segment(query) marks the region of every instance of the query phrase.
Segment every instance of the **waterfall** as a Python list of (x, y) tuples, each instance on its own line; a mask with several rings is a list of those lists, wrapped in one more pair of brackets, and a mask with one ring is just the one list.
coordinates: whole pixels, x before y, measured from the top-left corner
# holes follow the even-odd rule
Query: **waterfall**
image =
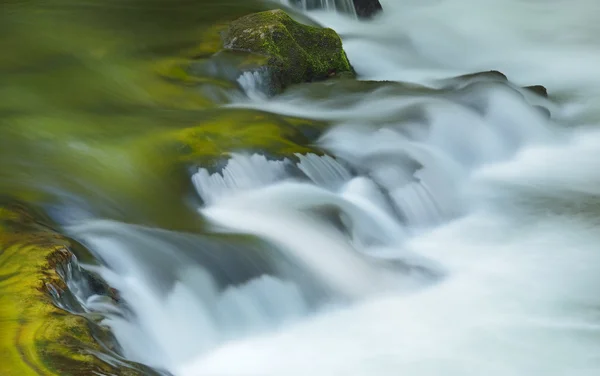
[(306, 11), (311, 10), (325, 10), (335, 12), (343, 13), (351, 15), (356, 16), (356, 12), (353, 0), (288, 0), (291, 6), (295, 6), (301, 9)]

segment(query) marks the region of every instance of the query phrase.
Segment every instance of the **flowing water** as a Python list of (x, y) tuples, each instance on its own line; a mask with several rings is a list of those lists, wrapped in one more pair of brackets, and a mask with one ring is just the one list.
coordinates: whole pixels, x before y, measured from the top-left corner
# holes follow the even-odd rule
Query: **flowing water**
[[(244, 12), (262, 7), (249, 1), (209, 7), (205, 16), (191, 16), (192, 2), (179, 1), (170, 6), (158, 1), (107, 3), (92, 10), (68, 3), (44, 11), (68, 14), (70, 5), (103, 26), (89, 27), (79, 18), (83, 32), (97, 31), (105, 45), (87, 49), (85, 32), (63, 49), (86, 51), (76, 58), (53, 59), (51, 51), (31, 79), (40, 80), (51, 63), (87, 78), (60, 89), (60, 78), (45, 78), (56, 96), (36, 95), (16, 71), (3, 95), (1, 190), (24, 192), (25, 197), (44, 197), (48, 212), (101, 261), (82, 265), (101, 276), (119, 292), (119, 304), (73, 289), (89, 311), (102, 313), (126, 358), (175, 376), (386, 375), (592, 376), (600, 372), (600, 208), (600, 76), (599, 3), (589, 0), (397, 0), (381, 1), (385, 12), (369, 22), (329, 10), (304, 11), (314, 21), (337, 30), (360, 79), (298, 85), (271, 99), (260, 94), (257, 74), (240, 76), (238, 93), (213, 101), (221, 112), (258, 111), (325, 122), (331, 126), (315, 142), (328, 155), (300, 154), (276, 161), (253, 151), (234, 153), (222, 166), (195, 166), (184, 178), (193, 190), (181, 189), (180, 175), (161, 172), (159, 159), (146, 156), (133, 162), (106, 140), (105, 131), (125, 145), (141, 133), (165, 129), (166, 123), (187, 124), (207, 113), (152, 102), (148, 81), (134, 73), (140, 58), (164, 54), (172, 40), (187, 44), (197, 25), (228, 12)], [(24, 32), (37, 18), (14, 5), (14, 28)], [(538, 83), (547, 87), (550, 100), (521, 88)], [(453, 78), (461, 75), (499, 69), (511, 82), (493, 74)], [(60, 121), (60, 125), (45, 133), (34, 126)], [(34, 136), (14, 135), (15, 126), (28, 127)], [(27, 56), (25, 47), (14, 46), (20, 60)], [(45, 18), (44, 28), (57, 27), (53, 18)], [(150, 15), (138, 19), (130, 15), (143, 10)], [(124, 54), (120, 44), (138, 49)], [(46, 34), (41, 47), (55, 39)], [(64, 25), (56, 34), (75, 30)]]
[(294, 5), (305, 11), (317, 10), (321, 10), (330, 11), (354, 15), (356, 14), (354, 4), (352, 0), (289, 0), (287, 3), (291, 5)]

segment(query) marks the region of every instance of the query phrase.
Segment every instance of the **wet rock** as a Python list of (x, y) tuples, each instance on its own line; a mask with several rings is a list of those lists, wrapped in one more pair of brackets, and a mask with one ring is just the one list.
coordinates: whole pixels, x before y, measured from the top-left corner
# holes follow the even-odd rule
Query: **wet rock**
[(507, 76), (500, 72), (495, 70), (491, 70), (489, 71), (485, 71), (462, 75), (445, 79), (440, 80), (439, 83), (446, 89), (461, 89), (468, 86), (475, 84), (493, 84), (498, 83), (505, 84), (509, 82)]
[(299, 153), (304, 154), (309, 153), (322, 154), (321, 150), (312, 144), (329, 125), (324, 122), (279, 115), (255, 110), (216, 110), (207, 112), (196, 123), (179, 129), (172, 129), (154, 133), (136, 143), (130, 144), (128, 149), (134, 159), (141, 163), (152, 161), (152, 166), (176, 166), (199, 165), (209, 168), (218, 166), (219, 162), (235, 153), (260, 153), (272, 159), (294, 158), (294, 154)]
[[(503, 73), (496, 70), (492, 70), (488, 71), (485, 71), (468, 74), (455, 77), (444, 81), (445, 82), (450, 84), (453, 83), (460, 83), (483, 82), (509, 82), (508, 77)], [(528, 86), (522, 88), (543, 97), (547, 98), (548, 94), (547, 90), (544, 86), (540, 85), (534, 85)]]
[(380, 0), (354, 0), (354, 4), (357, 16), (364, 19), (373, 17), (382, 11), (383, 9), (379, 1)]
[(501, 72), (495, 70), (491, 70), (489, 71), (485, 71), (468, 74), (455, 77), (455, 79), (460, 80), (482, 79), (491, 80), (495, 80), (508, 81), (508, 77)]
[(548, 97), (548, 93), (546, 88), (544, 86), (540, 85), (535, 85), (531, 86), (528, 86), (523, 88), (538, 95), (546, 98)]
[(249, 15), (232, 22), (222, 36), (224, 47), (230, 50), (244, 51), (248, 53), (247, 61), (248, 70), (261, 73), (262, 79), (266, 82), (267, 92), (272, 95), (280, 92), (286, 87), (292, 84), (323, 80), (344, 73), (353, 73), (353, 70), (343, 49), (341, 39), (334, 30), (304, 25), (297, 22), (281, 10), (273, 10)]

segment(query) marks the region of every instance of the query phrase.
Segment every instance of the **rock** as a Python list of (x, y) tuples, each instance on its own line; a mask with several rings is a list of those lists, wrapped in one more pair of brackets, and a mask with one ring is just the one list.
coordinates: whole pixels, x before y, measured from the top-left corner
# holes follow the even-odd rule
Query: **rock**
[(523, 88), (538, 95), (543, 97), (548, 98), (548, 94), (547, 90), (544, 86), (540, 85), (535, 85), (531, 86), (528, 86)]
[(383, 10), (379, 0), (354, 0), (354, 4), (357, 16), (364, 19), (370, 18), (376, 15)]
[(485, 71), (469, 74), (459, 76), (454, 78), (455, 79), (460, 80), (483, 79), (489, 80), (493, 80), (508, 81), (508, 77), (501, 72), (495, 70), (491, 70), (489, 71)]
[(444, 88), (449, 89), (460, 89), (476, 83), (508, 83), (508, 78), (502, 73), (498, 71), (494, 70), (484, 71), (468, 74), (458, 76), (445, 79), (439, 80), (439, 82)]
[(320, 28), (301, 24), (295, 21), (282, 10), (273, 10), (249, 15), (232, 22), (222, 36), (225, 49), (244, 51), (251, 54), (249, 58), (254, 71), (259, 67), (267, 81), (268, 94), (275, 94), (280, 92), (286, 87), (292, 84), (322, 80), (346, 72), (354, 72), (342, 47), (341, 39), (334, 30), (327, 28)]

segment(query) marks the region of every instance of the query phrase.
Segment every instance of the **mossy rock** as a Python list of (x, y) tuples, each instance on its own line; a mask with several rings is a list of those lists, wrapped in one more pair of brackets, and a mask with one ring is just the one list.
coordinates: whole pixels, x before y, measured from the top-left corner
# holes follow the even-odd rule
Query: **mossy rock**
[[(493, 82), (508, 83), (515, 88), (518, 87), (514, 85), (504, 73), (496, 70), (491, 70), (489, 71), (485, 71), (469, 74), (459, 76), (444, 80), (441, 80), (441, 82), (451, 87), (462, 86), (477, 82)], [(527, 91), (536, 94), (547, 99), (548, 95), (546, 87), (539, 85), (532, 85), (523, 87), (521, 88)]]
[(5, 376), (50, 375), (63, 376), (75, 376), (101, 374), (115, 374), (127, 376), (147, 374), (148, 370), (142, 372), (130, 367), (117, 367), (104, 362), (94, 355), (104, 351), (92, 336), (90, 324), (85, 318), (59, 309), (52, 303), (51, 292), (61, 294), (66, 291), (65, 281), (58, 275), (57, 268), (65, 265), (71, 257), (70, 242), (47, 226), (42, 220), (20, 205), (3, 203), (0, 207), (0, 320), (2, 327), (0, 334), (0, 375)]
[(353, 1), (357, 17), (365, 19), (371, 18), (377, 15), (384, 10), (379, 0), (355, 0)]
[[(226, 49), (244, 51), (257, 56), (265, 58), (262, 66), (266, 71), (268, 94), (274, 94), (278, 93), (291, 84), (323, 80), (345, 72), (354, 73), (342, 46), (342, 41), (334, 30), (305, 25), (294, 20), (282, 10), (273, 10), (248, 15), (232, 22), (223, 34), (223, 44)], [(255, 64), (253, 70), (257, 70)]]
[(261, 153), (273, 159), (292, 158), (297, 153), (323, 153), (312, 142), (326, 129), (327, 123), (299, 118), (290, 117), (254, 110), (240, 110), (220, 109), (211, 112), (205, 111), (201, 120), (195, 125), (181, 127), (153, 133), (132, 146), (138, 147), (143, 155), (152, 154), (163, 162), (157, 161), (156, 165), (189, 164), (211, 168), (217, 165), (233, 153)]

